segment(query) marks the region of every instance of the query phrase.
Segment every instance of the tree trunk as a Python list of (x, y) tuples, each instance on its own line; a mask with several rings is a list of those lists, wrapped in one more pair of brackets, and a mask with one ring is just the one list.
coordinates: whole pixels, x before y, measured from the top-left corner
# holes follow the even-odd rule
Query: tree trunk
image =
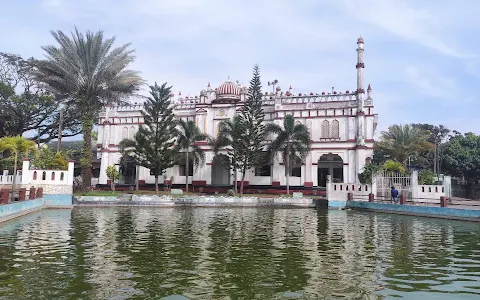
[(140, 166), (136, 165), (136, 174), (135, 178), (136, 182), (136, 191), (140, 190), (139, 189), (139, 167)]
[(155, 191), (158, 196), (159, 189), (158, 184), (158, 180), (159, 182), (158, 176), (155, 176)]
[(246, 168), (243, 168), (242, 171), (241, 183), (240, 190), (240, 194), (243, 195), (244, 183), (244, 181), (246, 173)]
[(114, 180), (111, 180), (111, 184), (110, 182), (111, 186), (112, 193), (115, 192), (115, 187)]
[(237, 180), (237, 169), (235, 168), (233, 169), (234, 175), (233, 173), (234, 185), (234, 191), (236, 195), (238, 193)]
[(287, 154), (286, 159), (286, 165), (285, 163), (286, 171), (286, 183), (287, 195), (289, 195), (289, 182), (290, 170), (290, 166), (289, 157)]
[(84, 189), (90, 189), (91, 185), (92, 171), (92, 141), (91, 139), (94, 120), (91, 113), (83, 113), (82, 125), (83, 143), (81, 164), (82, 172), (82, 180)]
[[(12, 185), (12, 189), (11, 202), (14, 200), (15, 194), (15, 186), (16, 182), (17, 168), (18, 158), (18, 154), (15, 154), (14, 159), (14, 165)], [(27, 170), (23, 170), (23, 172), (25, 171)]]
[(189, 173), (189, 152), (187, 149), (186, 154), (186, 187), (185, 192), (188, 193), (188, 189)]

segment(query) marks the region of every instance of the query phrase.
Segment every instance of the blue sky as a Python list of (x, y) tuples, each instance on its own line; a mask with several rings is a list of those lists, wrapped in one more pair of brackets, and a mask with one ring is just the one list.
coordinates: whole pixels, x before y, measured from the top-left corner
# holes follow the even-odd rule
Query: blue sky
[(42, 57), (41, 46), (54, 43), (49, 30), (72, 31), (76, 25), (80, 30), (103, 30), (107, 36), (116, 35), (118, 44), (131, 42), (137, 57), (133, 65), (149, 83), (167, 81), (174, 86), (175, 93), (194, 96), (210, 82), (215, 88), (229, 77), (248, 84), (254, 63), (260, 64), (264, 89), (268, 91), (267, 81), (277, 79), (284, 90), (291, 84), (295, 93), (330, 91), (333, 86), (337, 91), (354, 90), (356, 85), (356, 40), (361, 34), (365, 40), (365, 81), (372, 84), (375, 107), (379, 114), (380, 130), (396, 123), (418, 122), (444, 125), (463, 132), (470, 131), (480, 133), (478, 83), (480, 79), (480, 18), (476, 17), (480, 9), (480, 1), (396, 0), (154, 0), (45, 0), (1, 1), (3, 14), (0, 23), (2, 30), (0, 51), (19, 54), (25, 57)]

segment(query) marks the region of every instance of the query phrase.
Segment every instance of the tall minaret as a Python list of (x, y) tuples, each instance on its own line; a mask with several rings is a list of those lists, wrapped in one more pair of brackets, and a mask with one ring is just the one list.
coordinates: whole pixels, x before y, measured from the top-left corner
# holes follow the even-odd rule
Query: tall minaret
[(356, 142), (355, 153), (356, 151), (355, 160), (355, 171), (356, 175), (355, 178), (355, 182), (358, 182), (358, 174), (363, 173), (363, 168), (365, 164), (365, 124), (364, 101), (364, 95), (365, 93), (363, 84), (364, 82), (364, 62), (363, 58), (364, 48), (364, 41), (362, 37), (357, 38), (357, 62), (356, 66), (357, 72), (357, 83), (356, 98), (357, 102), (356, 123)]
[(357, 38), (357, 62), (356, 66), (357, 72), (357, 83), (356, 98), (358, 102), (358, 109), (359, 111), (363, 111), (363, 105), (364, 95), (365, 93), (363, 85), (364, 79), (364, 62), (363, 58), (364, 48), (364, 41), (362, 37)]

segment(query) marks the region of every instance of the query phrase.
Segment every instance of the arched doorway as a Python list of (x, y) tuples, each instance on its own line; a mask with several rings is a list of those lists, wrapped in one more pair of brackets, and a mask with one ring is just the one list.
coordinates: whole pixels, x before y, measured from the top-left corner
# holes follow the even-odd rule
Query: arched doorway
[(333, 182), (343, 182), (343, 159), (337, 154), (328, 153), (330, 154), (325, 154), (321, 156), (318, 162), (318, 187), (326, 187), (327, 181), (327, 176), (332, 175)]
[(219, 154), (221, 155), (216, 155), (212, 161), (211, 170), (211, 184), (214, 185), (221, 186), (219, 185), (228, 186), (230, 185), (230, 171), (228, 165), (228, 159), (225, 155)]

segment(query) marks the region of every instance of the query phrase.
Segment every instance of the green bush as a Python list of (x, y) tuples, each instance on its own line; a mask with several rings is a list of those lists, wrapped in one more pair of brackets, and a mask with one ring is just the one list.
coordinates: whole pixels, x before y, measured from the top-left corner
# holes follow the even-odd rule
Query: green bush
[(46, 146), (41, 148), (36, 157), (35, 156), (32, 163), (34, 167), (38, 169), (51, 170), (68, 170), (68, 158), (67, 154), (63, 151), (58, 152), (55, 150)]
[(434, 184), (435, 180), (435, 175), (432, 171), (427, 169), (424, 169), (420, 171), (418, 175), (418, 183), (421, 185), (430, 185)]

